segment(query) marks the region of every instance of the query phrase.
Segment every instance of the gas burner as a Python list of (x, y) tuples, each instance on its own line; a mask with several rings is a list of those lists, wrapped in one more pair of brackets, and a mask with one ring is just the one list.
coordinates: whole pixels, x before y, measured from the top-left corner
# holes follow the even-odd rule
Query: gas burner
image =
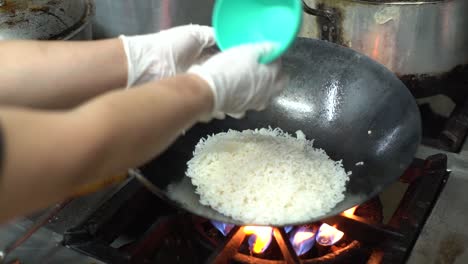
[[(342, 261), (359, 263), (368, 258), (370, 254), (368, 250), (361, 247), (361, 243), (355, 240), (351, 240), (344, 236), (344, 233), (336, 228), (325, 223), (318, 223), (294, 227), (275, 228), (271, 227), (262, 227), (246, 226), (240, 227), (229, 225), (221, 225), (217, 222), (210, 221), (199, 217), (193, 217), (194, 225), (206, 247), (213, 252), (210, 257), (208, 263), (229, 263), (229, 261), (235, 261), (238, 263), (274, 263), (278, 264), (283, 263), (319, 263), (323, 260), (334, 260), (336, 264)], [(226, 236), (225, 226), (230, 230)]]
[(70, 230), (65, 234), (63, 242), (66, 246), (107, 263), (260, 263), (273, 264), (296, 263), (366, 263), (371, 264), (404, 263), (410, 252), (448, 177), (446, 155), (438, 154), (423, 160), (416, 159), (397, 184), (406, 186), (400, 197), (392, 196), (391, 201), (400, 200), (393, 210), (381, 195), (357, 207), (346, 211), (339, 215), (325, 219), (320, 222), (307, 225), (280, 228), (236, 226), (208, 220), (182, 212), (170, 206), (144, 189), (135, 181), (130, 182), (106, 202), (92, 215), (81, 224)]
[[(360, 263), (369, 258), (372, 251), (362, 246), (360, 242), (346, 236), (344, 232), (338, 229), (338, 225), (332, 226), (322, 222), (299, 226), (292, 226), (281, 228), (245, 226), (241, 227), (193, 216), (193, 225), (206, 248), (212, 252), (209, 263), (228, 263), (230, 259), (240, 263), (320, 263), (324, 260), (340, 263), (345, 262)], [(378, 219), (382, 220), (382, 208), (379, 198), (375, 198), (362, 205), (343, 212), (342, 217), (353, 218), (357, 212), (368, 217), (370, 221)]]

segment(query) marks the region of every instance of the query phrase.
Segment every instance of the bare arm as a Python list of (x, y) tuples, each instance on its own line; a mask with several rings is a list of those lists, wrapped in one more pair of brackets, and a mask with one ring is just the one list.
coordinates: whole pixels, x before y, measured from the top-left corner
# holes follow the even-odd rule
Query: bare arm
[(4, 145), (3, 169), (0, 181), (0, 223), (16, 216), (26, 214), (60, 200), (71, 194), (77, 186), (97, 179), (116, 175), (131, 167), (139, 166), (167, 148), (183, 130), (193, 125), (199, 117), (211, 111), (213, 107), (213, 96), (207, 83), (195, 75), (183, 75), (169, 79), (146, 84), (137, 89), (112, 92), (97, 98), (82, 106), (71, 111), (38, 111), (22, 108), (0, 108), (0, 121), (2, 126)]
[(127, 63), (123, 45), (119, 39), (85, 42), (45, 41), (8, 41), (0, 42), (0, 104), (33, 107), (47, 109), (61, 109), (70, 108), (107, 91), (125, 86), (127, 79)]

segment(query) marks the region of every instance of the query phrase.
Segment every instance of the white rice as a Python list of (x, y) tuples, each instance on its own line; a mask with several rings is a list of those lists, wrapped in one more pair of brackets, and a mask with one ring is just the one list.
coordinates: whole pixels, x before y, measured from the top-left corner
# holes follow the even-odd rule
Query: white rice
[(313, 148), (313, 141), (307, 140), (301, 131), (296, 132), (296, 138), (278, 129), (270, 129), (245, 130), (241, 132), (233, 130), (204, 138), (196, 145), (193, 158), (188, 162), (187, 176), (191, 178), (192, 184), (196, 187), (196, 191), (200, 196), (200, 202), (233, 219), (247, 223), (266, 225), (282, 225), (294, 222), (304, 222), (327, 213), (338, 203), (344, 199), (344, 193), (349, 174), (344, 170), (341, 161), (332, 161), (323, 150)]

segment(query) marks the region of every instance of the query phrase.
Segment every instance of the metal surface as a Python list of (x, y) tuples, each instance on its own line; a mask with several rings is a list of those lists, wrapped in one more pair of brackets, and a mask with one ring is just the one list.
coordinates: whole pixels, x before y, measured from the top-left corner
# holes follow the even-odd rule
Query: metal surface
[[(0, 258), (0, 263), (57, 263), (84, 264), (82, 263), (96, 264), (103, 263), (90, 257), (85, 256), (71, 249), (65, 247), (61, 245), (62, 235), (51, 231), (45, 228), (42, 228), (36, 232), (20, 247), (11, 252), (2, 262), (1, 257)], [(4, 248), (13, 241), (23, 234), (24, 231), (30, 228), (34, 223), (26, 219), (20, 219), (12, 223), (2, 227), (0, 230), (0, 248)]]
[[(133, 179), (123, 186), (120, 190), (110, 197), (105, 202), (83, 221), (68, 229), (64, 234), (63, 244), (74, 249), (89, 255), (94, 256), (107, 263), (144, 263), (140, 261), (133, 262), (136, 252), (132, 251), (119, 250), (117, 245), (119, 238), (125, 238), (127, 234), (131, 233), (130, 237), (139, 238), (146, 237), (146, 231), (153, 225), (157, 225), (168, 216), (177, 215), (177, 210), (173, 207), (162, 201), (143, 188), (140, 183)], [(170, 232), (170, 230), (163, 228), (162, 232)], [(181, 226), (176, 224), (176, 229), (180, 230)], [(164, 236), (155, 238), (165, 240)], [(137, 240), (144, 244), (137, 243), (144, 247), (145, 243)], [(174, 262), (160, 262), (163, 263), (176, 263)], [(156, 253), (152, 250), (151, 254)]]
[(212, 11), (214, 4), (214, 0), (192, 1), (194, 0), (140, 0), (136, 1), (120, 0), (96, 0), (96, 15), (93, 26), (94, 30), (94, 37), (98, 39), (105, 38), (115, 37), (121, 34), (132, 35), (157, 32), (158, 31), (172, 27), (191, 23), (196, 24), (210, 25)]
[[(82, 222), (83, 221), (106, 201), (127, 184), (127, 182), (106, 188), (92, 194), (81, 197), (74, 198), (72, 201), (67, 204), (65, 208), (61, 209), (52, 220), (45, 226), (52, 231), (58, 233), (63, 233)], [(41, 213), (36, 215), (27, 217), (28, 219), (36, 223), (38, 223), (45, 213)], [(54, 207), (48, 209), (52, 211)]]
[(468, 64), (468, 33), (465, 29), (468, 24), (468, 1), (464, 0), (412, 1), (367, 1), (345, 0), (303, 0), (312, 8), (326, 12), (332, 17), (333, 23), (327, 18), (312, 16), (304, 16), (303, 28), (301, 33), (303, 37), (324, 39), (344, 45), (363, 53), (380, 62), (398, 75), (419, 74), (431, 74), (436, 75), (451, 71), (458, 65)]
[[(230, 129), (240, 130), (272, 126), (281, 128), (290, 133), (301, 130), (310, 138), (314, 138), (316, 146), (324, 149), (335, 160), (343, 159), (345, 170), (353, 172), (347, 185), (346, 198), (327, 214), (304, 222), (309, 223), (341, 212), (365, 201), (380, 192), (387, 185), (397, 180), (412, 160), (420, 139), (420, 117), (415, 101), (404, 85), (386, 68), (364, 56), (351, 50), (328, 42), (308, 39), (299, 39), (283, 60), (285, 70), (291, 77), (290, 85), (272, 104), (266, 111), (250, 114), (243, 120), (228, 119), (194, 127), (183, 136), (166, 152), (141, 170), (160, 190), (157, 194), (164, 198), (176, 201), (178, 205), (193, 213), (210, 219), (242, 225), (247, 224), (266, 225), (270, 223), (241, 223), (220, 214), (208, 207), (201, 205), (190, 180), (185, 175), (186, 163), (191, 157), (193, 149), (199, 139), (208, 135)], [(365, 166), (355, 166), (360, 161), (364, 162)], [(291, 226), (303, 223), (286, 223)], [(167, 192), (170, 185), (171, 192)]]
[(13, 260), (17, 259), (24, 263), (102, 263), (98, 261), (84, 256), (62, 245), (62, 235), (67, 230), (75, 226), (88, 217), (90, 213), (94, 212), (100, 205), (126, 184), (119, 186), (115, 186), (87, 196), (74, 199), (66, 203), (58, 204), (45, 211), (30, 217), (21, 219), (0, 227), (0, 263), (2, 263), (2, 254), (7, 263)]
[(47, 212), (37, 221), (29, 228), (26, 231), (23, 235), (18, 238), (5, 248), (2, 252), (4, 256), (7, 256), (16, 249), (23, 245), (24, 243), (28, 241), (30, 237), (34, 235), (38, 230), (44, 227), (54, 219), (57, 215), (65, 206), (69, 204), (71, 200), (68, 200), (54, 207)]
[(92, 35), (91, 26), (91, 19), (94, 14), (94, 0), (57, 0), (53, 1), (47, 0), (6, 0), (4, 5), (0, 7), (0, 40), (15, 39), (36, 39), (40, 40), (77, 39), (91, 39)]
[[(440, 263), (461, 264), (468, 263), (468, 230), (465, 225), (468, 221), (468, 211), (466, 205), (468, 198), (468, 145), (465, 141), (465, 145), (461, 153), (445, 153), (448, 157), (448, 167), (452, 171), (449, 179), (416, 244), (412, 252), (408, 262), (409, 264), (432, 263)], [(417, 157), (424, 157), (431, 153), (436, 153), (441, 151), (422, 146), (417, 153)]]

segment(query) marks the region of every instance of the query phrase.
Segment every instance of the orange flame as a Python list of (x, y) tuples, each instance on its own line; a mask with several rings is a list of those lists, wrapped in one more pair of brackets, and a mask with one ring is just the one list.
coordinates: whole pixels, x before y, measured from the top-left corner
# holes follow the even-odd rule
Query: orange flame
[(356, 209), (357, 211), (358, 206), (356, 206), (354, 207), (349, 209), (343, 212), (342, 215), (346, 216), (346, 217), (350, 218), (354, 216)]
[(331, 246), (335, 244), (344, 237), (344, 232), (341, 231), (336, 228), (325, 223), (320, 227), (316, 239), (317, 243), (318, 243), (323, 246)]
[(272, 227), (250, 226), (245, 226), (244, 229), (244, 233), (247, 235), (255, 235), (255, 241), (252, 248), (252, 251), (257, 254), (263, 253), (268, 247), (272, 239), (272, 235), (273, 229)]

